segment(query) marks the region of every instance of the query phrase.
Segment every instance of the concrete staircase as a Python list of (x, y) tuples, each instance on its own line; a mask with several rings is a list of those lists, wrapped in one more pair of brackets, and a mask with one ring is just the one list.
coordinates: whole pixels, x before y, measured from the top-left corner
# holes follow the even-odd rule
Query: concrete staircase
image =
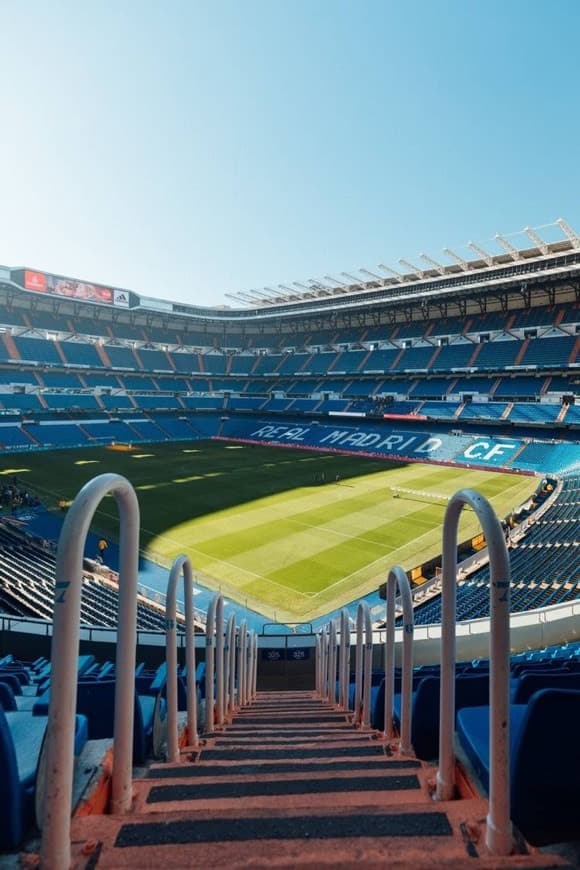
[(152, 764), (134, 784), (134, 801), (131, 816), (87, 815), (73, 819), (73, 866), (79, 868), (165, 867), (290, 868), (320, 867), (459, 868), (555, 867), (565, 865), (560, 859), (532, 852), (522, 843), (517, 856), (498, 858), (486, 852), (482, 828), (487, 809), (485, 802), (464, 786), (464, 799), (438, 804), (430, 796), (434, 768), (409, 757), (400, 757), (374, 732), (354, 729), (350, 714), (335, 710), (310, 691), (259, 693), (255, 702), (238, 714), (224, 731), (203, 735), (201, 748), (184, 747), (178, 764)]

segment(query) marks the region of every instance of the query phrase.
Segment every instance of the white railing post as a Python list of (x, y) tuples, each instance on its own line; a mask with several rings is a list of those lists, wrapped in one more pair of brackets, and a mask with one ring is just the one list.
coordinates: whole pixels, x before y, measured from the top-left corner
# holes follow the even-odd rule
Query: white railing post
[(223, 596), (220, 594), (217, 601), (215, 631), (216, 635), (215, 658), (216, 694), (216, 709), (215, 716), (217, 728), (222, 728), (224, 719), (224, 628), (223, 605)]
[(349, 710), (349, 689), (350, 667), (350, 617), (347, 609), (343, 608), (341, 615), (341, 644), (342, 656), (340, 676), (341, 690), (340, 702), (343, 709)]
[(252, 669), (252, 679), (251, 700), (254, 701), (256, 700), (257, 690), (257, 679), (258, 657), (258, 637), (255, 632), (253, 635), (253, 646)]
[(325, 700), (329, 700), (329, 635), (328, 633), (329, 627), (327, 624), (323, 630), (321, 635), (322, 645), (322, 662), (321, 666), (322, 676), (321, 697)]
[(197, 746), (197, 703), (195, 679), (195, 651), (193, 589), (193, 577), (191, 563), (187, 556), (181, 555), (176, 558), (171, 569), (166, 594), (166, 653), (167, 675), (167, 757), (169, 762), (177, 762), (180, 756), (178, 738), (178, 694), (176, 618), (177, 587), (180, 575), (183, 571), (184, 587), (186, 641), (186, 685), (188, 744), (192, 746)]
[(323, 635), (321, 630), (316, 637), (316, 691), (319, 696), (323, 698), (323, 667), (324, 663), (323, 658), (324, 658)]
[(137, 582), (139, 539), (139, 506), (135, 492), (128, 480), (116, 474), (105, 474), (93, 479), (81, 489), (67, 513), (59, 540), (57, 556), (51, 663), (51, 686), (46, 740), (46, 756), (47, 784), (43, 812), (41, 855), (41, 866), (46, 870), (61, 870), (70, 866), (70, 833), (74, 758), (73, 752), (77, 687), (77, 670), (83, 558), (86, 539), (92, 519), (101, 500), (111, 493), (117, 502), (120, 520), (119, 610), (117, 640), (114, 733), (115, 751), (112, 778), (112, 812), (122, 814), (130, 809), (132, 794), (132, 766), (135, 681)]
[(235, 616), (233, 613), (230, 618), (230, 637), (229, 641), (230, 651), (229, 689), (228, 720), (230, 723), (235, 711), (236, 701), (236, 645), (237, 641), (236, 628), (236, 621)]
[(205, 689), (205, 731), (209, 733), (213, 732), (215, 715), (214, 708), (214, 687), (215, 665), (215, 622), (218, 594), (211, 601), (207, 612), (206, 627), (206, 648)]
[(364, 642), (363, 638), (364, 630), (364, 610), (362, 602), (358, 606), (357, 610), (356, 627), (356, 644), (355, 667), (355, 685), (354, 708), (354, 720), (355, 724), (360, 724), (362, 719), (363, 672), (364, 654)]
[(361, 727), (370, 727), (371, 723), (371, 711), (370, 707), (371, 703), (372, 669), (373, 640), (372, 633), (372, 623), (370, 609), (367, 603), (363, 601), (363, 611), (365, 635), (364, 661), (363, 676), (363, 693), (362, 716)]
[(336, 658), (337, 648), (337, 637), (336, 624), (334, 619), (330, 621), (329, 640), (329, 701), (334, 707), (336, 704), (336, 680), (337, 662)]
[(344, 630), (344, 612), (341, 611), (339, 619), (338, 655), (338, 705), (343, 708), (344, 684), (344, 663), (345, 653), (344, 638), (346, 633)]
[[(232, 612), (228, 619), (225, 635), (224, 658), (224, 714), (225, 720), (229, 722), (233, 703), (232, 692), (232, 653), (231, 655), (232, 640), (235, 644), (235, 616)], [(235, 671), (234, 673), (234, 684), (235, 682)]]
[(390, 741), (394, 736), (393, 715), (395, 658), (395, 602), (397, 586), (401, 596), (403, 611), (403, 645), (401, 691), (401, 729), (399, 750), (403, 755), (412, 753), (411, 736), (411, 718), (413, 667), (413, 634), (414, 626), (412, 597), (408, 576), (402, 567), (396, 566), (390, 569), (387, 579), (385, 658), (385, 704), (384, 708), (385, 738)]
[(245, 701), (245, 671), (246, 661), (245, 650), (246, 646), (247, 624), (245, 618), (241, 624), (238, 639), (238, 708), (244, 707)]
[(247, 661), (246, 666), (246, 704), (250, 703), (252, 699), (253, 660), (253, 642), (254, 632), (250, 631), (248, 636), (246, 656)]
[(453, 799), (455, 788), (453, 742), (455, 719), (455, 628), (456, 606), (457, 536), (460, 515), (465, 506), (470, 506), (476, 513), (485, 536), (489, 555), (490, 581), (490, 760), (489, 809), (487, 820), (486, 844), (492, 853), (499, 855), (511, 854), (513, 842), (509, 800), (510, 788), (509, 761), (509, 655), (510, 651), (509, 636), (510, 576), (509, 556), (501, 524), (488, 501), (476, 491), (466, 489), (458, 492), (449, 500), (443, 524), (442, 589), (442, 637), (439, 760), (436, 795), (439, 800)]

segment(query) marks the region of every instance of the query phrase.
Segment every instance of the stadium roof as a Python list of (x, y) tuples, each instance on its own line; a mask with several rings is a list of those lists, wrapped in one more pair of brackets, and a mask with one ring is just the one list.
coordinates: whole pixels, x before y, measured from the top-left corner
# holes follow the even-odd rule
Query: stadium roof
[[(338, 276), (326, 274), (321, 278), (310, 278), (305, 281), (280, 284), (275, 288), (268, 286), (260, 289), (224, 294), (230, 299), (249, 307), (268, 307), (320, 298), (342, 296), (370, 290), (414, 284), (425, 279), (485, 271), (497, 266), (537, 259), (561, 252), (580, 249), (580, 237), (564, 219), (560, 218), (555, 222), (535, 228), (527, 227), (521, 231), (504, 235), (497, 233), (494, 238), (485, 243), (468, 242), (466, 248), (470, 250), (463, 255), (449, 248), (444, 248), (443, 253), (450, 262), (442, 262), (424, 253), (418, 255), (424, 266), (419, 266), (401, 257), (398, 262), (400, 268), (396, 269), (382, 262), (371, 269), (363, 267), (347, 272), (340, 272)], [(550, 239), (555, 228), (558, 232), (555, 240)]]

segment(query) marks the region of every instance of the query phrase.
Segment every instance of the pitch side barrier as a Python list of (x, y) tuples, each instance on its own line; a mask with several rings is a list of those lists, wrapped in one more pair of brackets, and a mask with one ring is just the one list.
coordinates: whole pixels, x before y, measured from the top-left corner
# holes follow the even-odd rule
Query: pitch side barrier
[(317, 423), (304, 425), (230, 419), (226, 421), (220, 435), (213, 439), (265, 445), (289, 447), (349, 455), (353, 455), (397, 461), (436, 463), (442, 465), (463, 465), (474, 469), (487, 470), (494, 468), (513, 473), (533, 475), (536, 471), (529, 469), (520, 469), (517, 465), (517, 456), (526, 444), (522, 440), (443, 434), (435, 435), (427, 431), (410, 431), (388, 426), (333, 426)]

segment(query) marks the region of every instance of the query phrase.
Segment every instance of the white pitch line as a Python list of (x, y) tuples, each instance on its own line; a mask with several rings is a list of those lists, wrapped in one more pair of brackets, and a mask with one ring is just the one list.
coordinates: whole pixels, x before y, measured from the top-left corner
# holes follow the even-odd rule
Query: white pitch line
[[(364, 566), (339, 580), (312, 596), (314, 598), (338, 585), (347, 581), (363, 571), (364, 571), (385, 560), (387, 557), (386, 555), (380, 557), (372, 562), (368, 563)], [(437, 528), (434, 527), (408, 543), (413, 544), (425, 537)], [(409, 544), (405, 544), (400, 547), (394, 548), (391, 552), (397, 552), (397, 550), (401, 549)]]

